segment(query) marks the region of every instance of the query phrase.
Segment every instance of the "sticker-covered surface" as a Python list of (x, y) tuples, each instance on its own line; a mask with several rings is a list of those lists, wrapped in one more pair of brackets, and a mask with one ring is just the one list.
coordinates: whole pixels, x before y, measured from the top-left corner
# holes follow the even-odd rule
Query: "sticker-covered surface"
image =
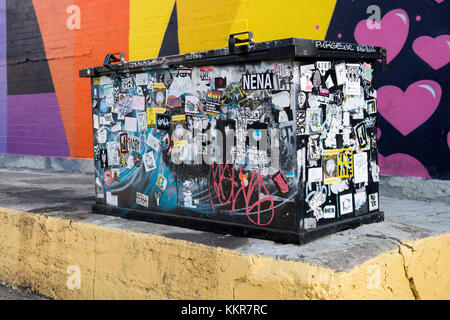
[(286, 60), (219, 66), (183, 67), (92, 78), (92, 100), (97, 203), (119, 208), (162, 212), (194, 217), (232, 222), (242, 225), (256, 226), (294, 231), (313, 228), (319, 225), (378, 210), (378, 186), (373, 177), (378, 178), (376, 139), (376, 93), (372, 86), (373, 76), (369, 61), (347, 63), (343, 61), (313, 61), (306, 64)]
[(377, 94), (372, 82), (374, 78), (372, 62), (366, 61), (331, 61), (312, 61), (299, 63), (299, 88), (296, 99), (296, 119), (297, 124), (296, 137), (297, 157), (301, 196), (305, 199), (304, 206), (300, 213), (303, 218), (303, 227), (307, 229), (349, 217), (366, 214), (378, 210), (378, 175), (376, 113)]
[(197, 217), (230, 221), (241, 224), (295, 230), (298, 226), (297, 204), (298, 184), (295, 138), (296, 123), (294, 118), (295, 102), (294, 74), (291, 61), (207, 67), (166, 69), (109, 77), (92, 78), (93, 123), (97, 194), (97, 203), (120, 208), (168, 212)]

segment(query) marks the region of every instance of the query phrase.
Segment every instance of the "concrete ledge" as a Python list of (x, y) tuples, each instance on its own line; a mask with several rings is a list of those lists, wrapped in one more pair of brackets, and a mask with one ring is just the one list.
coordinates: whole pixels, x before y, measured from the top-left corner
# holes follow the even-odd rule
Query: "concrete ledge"
[[(337, 271), (333, 268), (269, 255), (249, 254), (234, 250), (123, 229), (24, 212), (5, 208), (0, 208), (0, 279), (4, 284), (28, 288), (43, 295), (57, 299), (415, 299), (450, 299), (450, 233), (417, 240), (400, 241), (379, 236), (379, 242), (389, 242), (393, 248), (345, 271)], [(79, 290), (71, 290), (66, 286), (70, 276), (67, 272), (69, 266), (77, 266), (81, 271), (81, 286)], [(119, 223), (124, 219), (107, 217), (110, 222)], [(280, 252), (286, 251), (285, 246), (272, 244)]]
[(17, 169), (44, 170), (59, 172), (73, 172), (85, 174), (94, 174), (94, 164), (92, 159), (59, 158), (53, 157), (32, 156), (24, 155), (0, 154), (0, 168)]
[[(0, 223), (0, 281), (10, 286), (22, 287), (56, 299), (417, 299), (450, 299), (450, 213), (448, 204), (437, 201), (421, 201), (380, 196), (380, 209), (385, 212), (385, 221), (337, 233), (301, 246), (289, 244), (283, 245), (270, 241), (225, 235), (108, 216), (92, 214), (91, 207), (94, 202), (94, 183), (92, 174), (57, 173), (32, 170), (0, 170), (0, 208)], [(70, 290), (67, 284), (72, 278), (74, 270), (81, 271), (81, 285), (79, 290)]]
[(407, 198), (405, 199), (424, 200), (436, 200), (450, 204), (450, 181), (445, 180), (427, 179), (407, 177), (394, 177), (382, 176), (380, 179), (380, 192), (382, 196), (396, 197), (400, 199)]

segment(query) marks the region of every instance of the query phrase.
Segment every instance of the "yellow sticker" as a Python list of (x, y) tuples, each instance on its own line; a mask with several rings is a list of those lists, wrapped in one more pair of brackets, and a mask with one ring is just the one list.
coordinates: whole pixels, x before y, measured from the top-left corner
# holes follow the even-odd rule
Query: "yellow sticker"
[(156, 114), (163, 114), (166, 112), (166, 108), (159, 108), (156, 107), (152, 108), (147, 108), (147, 123), (148, 127), (156, 127)]
[(100, 78), (93, 78), (93, 85), (100, 85)]
[(153, 88), (166, 89), (166, 86), (162, 83), (154, 83), (153, 86)]
[(187, 140), (174, 140), (174, 147), (178, 147), (185, 146), (189, 143), (188, 142)]
[(174, 123), (185, 121), (186, 119), (186, 118), (185, 114), (180, 114), (182, 115), (176, 115), (172, 116), (172, 122), (176, 122)]

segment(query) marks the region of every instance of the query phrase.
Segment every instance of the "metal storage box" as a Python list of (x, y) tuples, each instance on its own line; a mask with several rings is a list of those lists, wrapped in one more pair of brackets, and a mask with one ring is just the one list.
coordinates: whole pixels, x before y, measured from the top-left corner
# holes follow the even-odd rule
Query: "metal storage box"
[[(384, 220), (378, 201), (377, 117), (375, 81), (375, 67), (379, 58), (385, 66), (386, 53), (383, 48), (353, 44), (293, 38), (259, 43), (253, 43), (251, 33), (230, 35), (228, 48), (128, 62), (119, 54), (107, 55), (104, 65), (80, 70), (80, 77), (91, 77), (93, 123), (96, 201), (93, 212), (217, 232), (268, 239), (283, 242), (302, 243), (346, 228)], [(244, 40), (238, 38), (244, 35), (249, 37)]]

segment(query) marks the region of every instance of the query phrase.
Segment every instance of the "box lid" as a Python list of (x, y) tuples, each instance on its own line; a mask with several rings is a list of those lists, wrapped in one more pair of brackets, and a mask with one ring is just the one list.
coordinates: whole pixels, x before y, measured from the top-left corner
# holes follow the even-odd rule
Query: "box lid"
[[(82, 69), (78, 72), (80, 77), (95, 77), (115, 73), (139, 72), (169, 67), (186, 66), (216, 65), (288, 58), (296, 60), (303, 58), (309, 58), (330, 59), (334, 58), (357, 59), (382, 59), (385, 65), (386, 51), (384, 48), (366, 45), (317, 40), (294, 38), (290, 38), (256, 43), (251, 41), (251, 36), (247, 44), (235, 46), (235, 42), (231, 41), (233, 35), (230, 35), (229, 46), (224, 48), (197, 52), (160, 57), (151, 59), (127, 62), (123, 61), (123, 54), (120, 60), (114, 56), (108, 55), (104, 62), (103, 66), (94, 67)], [(238, 39), (237, 43), (244, 41)], [(119, 62), (114, 64), (111, 61)]]

